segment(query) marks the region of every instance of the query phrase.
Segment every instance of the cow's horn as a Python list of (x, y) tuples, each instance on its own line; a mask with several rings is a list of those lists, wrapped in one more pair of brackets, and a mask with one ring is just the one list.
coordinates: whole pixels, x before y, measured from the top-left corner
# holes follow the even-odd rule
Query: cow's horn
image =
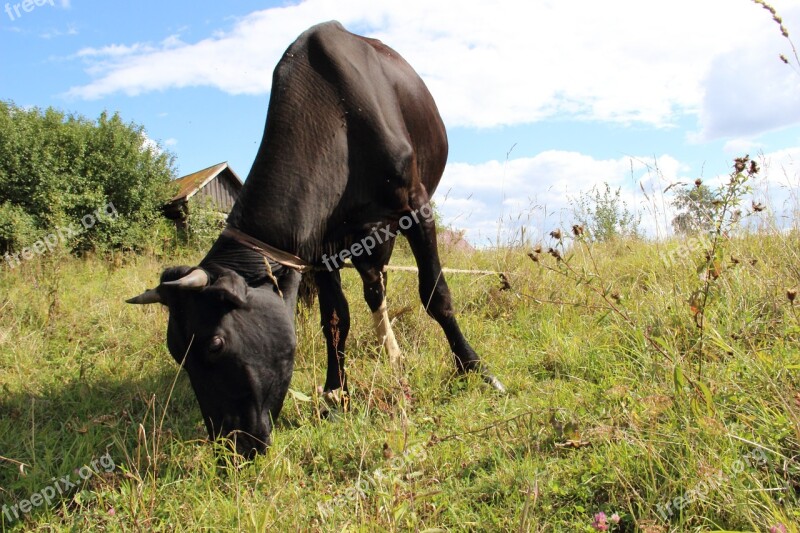
[(202, 269), (198, 268), (178, 280), (162, 283), (162, 285), (170, 287), (191, 288), (201, 288), (207, 286), (209, 282), (208, 274)]
[(126, 300), (127, 303), (134, 304), (146, 304), (161, 303), (160, 295), (158, 293), (156, 289), (148, 289), (143, 293), (135, 297)]

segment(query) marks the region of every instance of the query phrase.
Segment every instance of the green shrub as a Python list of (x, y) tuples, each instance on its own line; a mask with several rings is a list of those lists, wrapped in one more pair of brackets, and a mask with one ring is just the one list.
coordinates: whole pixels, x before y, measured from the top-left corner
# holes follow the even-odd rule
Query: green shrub
[(110, 116), (104, 112), (95, 121), (53, 109), (23, 109), (10, 102), (0, 101), (0, 205), (6, 206), (0, 217), (3, 233), (0, 237), (0, 246), (17, 247), (28, 244), (21, 237), (29, 238), (33, 233), (52, 234), (60, 227), (86, 226), (85, 217), (111, 204), (118, 215), (111, 223), (98, 223), (66, 240), (65, 244), (75, 253), (93, 250), (126, 249), (141, 250), (151, 248), (159, 233), (151, 231), (153, 227), (160, 227), (162, 219), (161, 206), (170, 198), (172, 189), (170, 182), (175, 175), (173, 156), (151, 145), (142, 126), (124, 122), (118, 114)]
[(197, 195), (188, 207), (187, 225), (186, 236), (187, 243), (192, 247), (203, 250), (207, 250), (213, 243), (225, 227), (226, 215), (220, 211), (210, 197)]
[(6, 202), (0, 205), (0, 253), (4, 254), (23, 247), (35, 240), (38, 232), (36, 220), (30, 215), (22, 207)]
[(574, 215), (579, 223), (589, 235), (592, 240), (601, 242), (610, 241), (621, 237), (626, 238), (631, 237), (635, 238), (639, 236), (639, 225), (641, 216), (631, 211), (621, 196), (621, 187), (613, 191), (608, 183), (604, 183), (602, 188), (594, 187), (591, 192), (582, 192), (577, 200), (571, 200)]

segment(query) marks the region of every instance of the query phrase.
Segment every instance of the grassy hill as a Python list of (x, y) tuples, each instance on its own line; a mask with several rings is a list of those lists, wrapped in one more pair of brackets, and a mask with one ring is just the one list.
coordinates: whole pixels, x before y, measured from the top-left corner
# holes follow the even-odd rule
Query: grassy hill
[[(455, 379), (444, 336), (420, 306), (413, 273), (390, 273), (388, 302), (405, 360), (405, 385), (396, 379), (375, 341), (357, 273), (348, 269), (343, 275), (353, 317), (347, 361), (354, 407), (335, 423), (317, 419), (313, 392), (324, 380), (325, 350), (316, 309), (299, 311), (299, 345), (292, 387), (267, 455), (245, 465), (209, 443), (186, 375), (178, 370), (165, 348), (166, 311), (158, 306), (128, 306), (122, 301), (153, 284), (165, 264), (195, 264), (202, 254), (166, 258), (126, 257), (112, 261), (51, 256), (0, 272), (0, 506), (3, 530), (198, 530), (231, 531), (352, 530), (603, 531), (603, 511), (610, 531), (766, 531), (783, 523), (789, 532), (800, 522), (800, 317), (793, 291), (800, 283), (800, 237), (797, 233), (750, 234), (730, 240), (709, 269), (701, 250), (690, 241), (659, 243), (628, 241), (590, 245), (568, 239), (551, 254), (518, 248), (443, 254), (447, 267), (507, 271), (508, 290), (493, 276), (451, 275), (449, 281), (465, 334), (510, 392), (500, 397), (475, 378)], [(402, 248), (393, 263), (412, 264)]]

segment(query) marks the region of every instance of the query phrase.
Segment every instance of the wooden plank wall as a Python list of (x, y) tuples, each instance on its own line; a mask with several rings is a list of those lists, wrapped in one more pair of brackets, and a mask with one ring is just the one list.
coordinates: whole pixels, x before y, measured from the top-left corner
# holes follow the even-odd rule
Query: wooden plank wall
[(198, 193), (204, 195), (211, 197), (219, 209), (225, 212), (229, 212), (236, 200), (237, 193), (230, 182), (230, 178), (223, 172), (201, 189)]

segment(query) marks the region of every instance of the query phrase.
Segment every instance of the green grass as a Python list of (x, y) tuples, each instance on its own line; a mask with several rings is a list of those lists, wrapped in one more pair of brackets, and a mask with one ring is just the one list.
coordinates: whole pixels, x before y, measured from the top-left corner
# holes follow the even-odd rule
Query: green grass
[[(767, 531), (771, 525), (800, 523), (800, 349), (800, 316), (785, 294), (800, 283), (798, 234), (743, 236), (728, 244), (725, 268), (713, 285), (708, 306), (702, 351), (688, 299), (701, 284), (696, 272), (699, 252), (666, 265), (659, 256), (679, 243), (624, 242), (575, 248), (569, 264), (578, 274), (561, 275), (555, 259), (544, 254), (536, 264), (520, 249), (443, 254), (447, 267), (506, 270), (513, 289), (502, 292), (493, 276), (451, 275), (449, 279), (463, 332), (510, 391), (501, 397), (474, 378), (456, 379), (442, 333), (419, 305), (414, 274), (390, 273), (389, 302), (398, 340), (405, 353), (405, 388), (393, 377), (386, 357), (378, 350), (356, 272), (347, 269), (343, 275), (352, 315), (348, 365), (354, 408), (336, 423), (317, 420), (312, 402), (303, 401), (324, 379), (325, 349), (315, 308), (298, 315), (299, 345), (292, 389), (300, 394), (288, 397), (267, 454), (246, 465), (209, 443), (187, 377), (177, 369), (165, 347), (166, 311), (158, 306), (128, 306), (122, 300), (155, 283), (163, 265), (197, 262), (199, 254), (175, 258), (125, 257), (114, 262), (53, 256), (0, 274), (0, 504), (17, 505), (63, 478), (108, 453), (116, 468), (99, 471), (57, 497), (12, 520), (0, 513), (3, 530), (186, 530), (233, 531), (315, 530), (590, 531), (594, 513), (620, 514), (617, 531)], [(657, 508), (683, 496), (687, 502), (664, 521)], [(411, 264), (407, 252), (401, 247), (394, 263)], [(592, 288), (603, 287), (606, 300)]]

